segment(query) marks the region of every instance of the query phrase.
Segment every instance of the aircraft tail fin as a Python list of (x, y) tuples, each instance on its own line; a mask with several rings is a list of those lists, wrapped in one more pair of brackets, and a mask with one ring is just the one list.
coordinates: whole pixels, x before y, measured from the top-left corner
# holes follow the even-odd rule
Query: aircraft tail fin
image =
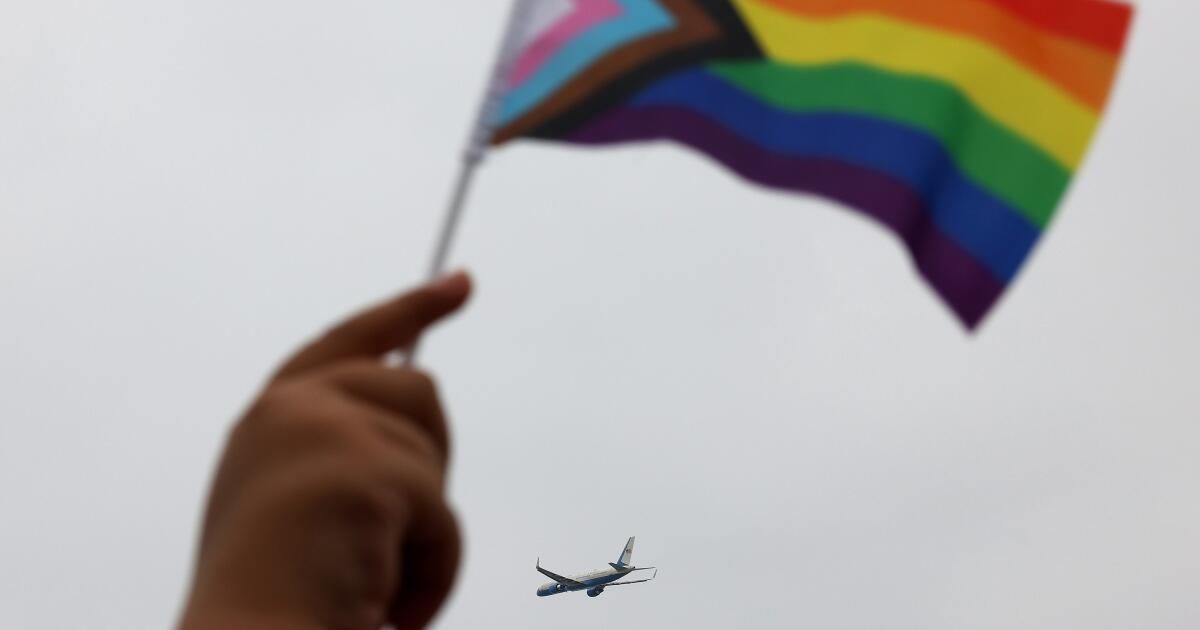
[(630, 566), (635, 541), (635, 537), (630, 537), (627, 542), (616, 564), (622, 566)]

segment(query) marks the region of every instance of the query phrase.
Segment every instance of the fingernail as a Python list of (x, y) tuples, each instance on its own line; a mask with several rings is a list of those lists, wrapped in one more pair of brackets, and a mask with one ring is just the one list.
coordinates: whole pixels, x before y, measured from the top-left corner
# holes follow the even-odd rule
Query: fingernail
[(468, 289), (469, 285), (469, 279), (465, 271), (459, 270), (443, 276), (431, 282), (427, 288), (436, 293), (454, 296), (460, 295)]

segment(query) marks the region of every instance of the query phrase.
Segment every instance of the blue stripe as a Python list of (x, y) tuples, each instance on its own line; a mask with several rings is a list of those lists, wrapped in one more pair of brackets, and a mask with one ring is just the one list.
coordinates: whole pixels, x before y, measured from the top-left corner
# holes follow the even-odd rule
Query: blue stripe
[(499, 126), (507, 125), (531, 110), (605, 55), (629, 42), (674, 28), (677, 23), (674, 17), (655, 0), (617, 0), (624, 9), (619, 17), (596, 26), (570, 41), (552, 57), (526, 82), (506, 96), (499, 117)]
[(773, 108), (724, 80), (698, 68), (673, 75), (635, 96), (626, 106), (632, 107), (683, 106), (706, 116), (770, 152), (793, 157), (812, 157), (833, 159), (877, 171), (905, 184), (925, 198), (933, 223), (1006, 283), (1014, 277), (1041, 234), (1039, 230), (1016, 210), (962, 174), (947, 151), (934, 136), (914, 129), (871, 117), (838, 113), (801, 114)]

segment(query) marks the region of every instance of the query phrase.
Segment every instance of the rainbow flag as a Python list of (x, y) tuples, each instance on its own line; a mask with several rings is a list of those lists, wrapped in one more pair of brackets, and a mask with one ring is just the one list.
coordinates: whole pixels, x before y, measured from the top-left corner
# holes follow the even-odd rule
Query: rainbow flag
[(745, 178), (767, 187), (823, 196), (858, 210), (892, 230), (906, 245), (919, 271), (967, 327), (974, 329), (1011, 284), (1051, 220), (1090, 143), (1114, 80), (1133, 10), (1127, 4), (1097, 0), (520, 0), (504, 63), (502, 93), (489, 118), (487, 136), (494, 145), (526, 137), (592, 146), (667, 139), (698, 149)]

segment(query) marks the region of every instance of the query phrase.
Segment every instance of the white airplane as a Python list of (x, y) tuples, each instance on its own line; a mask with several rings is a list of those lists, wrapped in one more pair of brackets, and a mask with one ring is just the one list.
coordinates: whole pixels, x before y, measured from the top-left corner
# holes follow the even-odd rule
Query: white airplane
[(655, 567), (635, 567), (630, 564), (635, 538), (630, 537), (616, 563), (609, 563), (610, 568), (594, 571), (583, 575), (567, 578), (549, 571), (541, 567), (539, 558), (536, 567), (538, 571), (555, 581), (538, 587), (537, 596), (544, 597), (567, 592), (586, 590), (588, 597), (598, 597), (608, 587), (648, 582), (656, 577), (657, 571), (648, 579), (617, 582), (622, 578), (634, 572), (655, 569)]

